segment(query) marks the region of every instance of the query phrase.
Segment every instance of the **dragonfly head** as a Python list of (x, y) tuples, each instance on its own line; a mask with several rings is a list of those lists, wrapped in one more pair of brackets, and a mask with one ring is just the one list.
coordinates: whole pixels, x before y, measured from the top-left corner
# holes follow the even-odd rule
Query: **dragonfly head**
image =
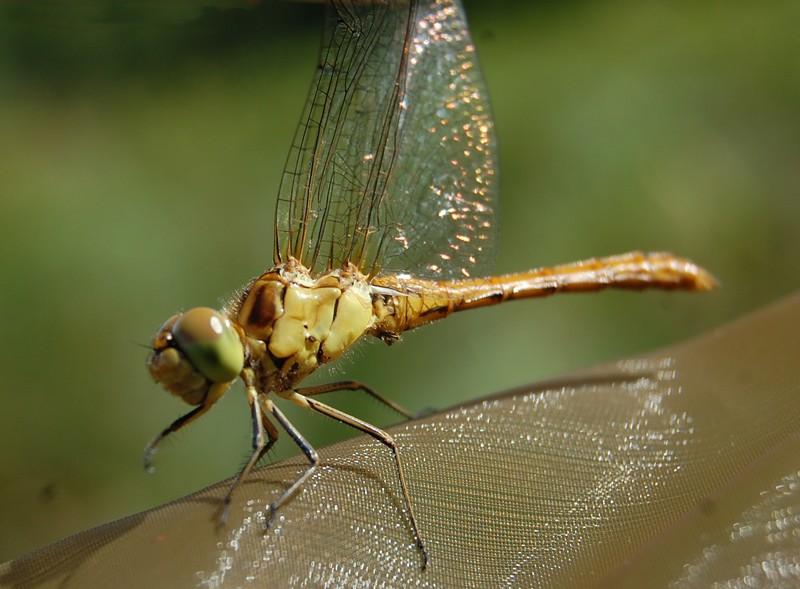
[(172, 394), (192, 405), (202, 404), (212, 388), (223, 384), (225, 389), (241, 373), (244, 363), (244, 347), (237, 331), (229, 319), (213, 309), (200, 307), (173, 316), (162, 325), (153, 341), (153, 351), (148, 360), (148, 367), (153, 378)]

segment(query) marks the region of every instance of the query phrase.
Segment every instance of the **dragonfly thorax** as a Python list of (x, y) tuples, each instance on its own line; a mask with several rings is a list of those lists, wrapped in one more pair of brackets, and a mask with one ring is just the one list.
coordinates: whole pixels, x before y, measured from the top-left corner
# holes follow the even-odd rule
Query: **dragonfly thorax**
[(253, 281), (243, 294), (227, 311), (229, 318), (243, 330), (251, 358), (251, 364), (260, 377), (262, 390), (271, 390), (279, 394), (291, 387), (320, 366), (341, 356), (374, 322), (370, 290), (366, 277), (350, 266), (314, 278), (300, 265), (293, 261), (275, 267)]

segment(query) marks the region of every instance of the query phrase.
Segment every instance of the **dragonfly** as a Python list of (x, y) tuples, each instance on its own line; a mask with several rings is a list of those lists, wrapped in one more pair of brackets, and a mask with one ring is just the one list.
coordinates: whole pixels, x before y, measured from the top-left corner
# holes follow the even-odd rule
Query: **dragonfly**
[(220, 310), (197, 308), (169, 317), (155, 336), (147, 363), (153, 379), (194, 408), (168, 426), (147, 445), (144, 460), (147, 469), (160, 441), (206, 414), (237, 379), (243, 381), (252, 421), (252, 452), (225, 497), (220, 520), (224, 525), (236, 490), (278, 439), (278, 424), (298, 446), (309, 462), (302, 474), (269, 505), (267, 528), (276, 512), (310, 479), (320, 462), (317, 452), (272, 400), (277, 396), (362, 431), (390, 449), (410, 531), (425, 568), (430, 558), (415, 513), (397, 442), (388, 432), (320, 401), (318, 396), (335, 391), (362, 391), (410, 419), (407, 410), (360, 382), (346, 381), (300, 388), (303, 378), (343, 355), (360, 339), (369, 335), (392, 345), (406, 332), (458, 312), (519, 299), (610, 288), (703, 291), (715, 288), (715, 278), (692, 261), (666, 253), (634, 252), (500, 276), (488, 276), (495, 236), (498, 188), (497, 145), (487, 90), (459, 0), (332, 0), (328, 6), (319, 62), (281, 178), (274, 222), (274, 255), (272, 267), (249, 283)]

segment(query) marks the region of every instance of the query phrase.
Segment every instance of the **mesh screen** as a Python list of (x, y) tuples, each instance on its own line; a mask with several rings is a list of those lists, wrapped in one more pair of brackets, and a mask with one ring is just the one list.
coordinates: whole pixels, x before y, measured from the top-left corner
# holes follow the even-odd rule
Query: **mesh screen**
[(307, 485), (280, 511), (271, 529), (264, 531), (265, 506), (305, 467), (300, 458), (260, 469), (236, 498), (227, 527), (215, 523), (226, 482), (156, 509), (90, 530), (0, 566), (0, 587), (439, 587), (712, 586), (799, 586), (800, 582), (800, 382), (797, 359), (800, 348), (800, 297), (796, 296), (757, 314), (679, 346), (497, 395), (388, 429), (398, 442), (419, 524), (430, 555), (430, 566), (423, 572), (404, 508), (389, 450), (363, 435), (320, 451), (321, 466)]

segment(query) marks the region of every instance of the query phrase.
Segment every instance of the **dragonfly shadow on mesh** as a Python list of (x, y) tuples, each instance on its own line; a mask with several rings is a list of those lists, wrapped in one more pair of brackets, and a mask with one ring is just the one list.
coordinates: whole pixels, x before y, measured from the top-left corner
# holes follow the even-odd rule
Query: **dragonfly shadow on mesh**
[[(181, 500), (187, 503), (210, 506), (215, 510), (209, 520), (223, 531), (235, 527), (243, 518), (259, 512), (268, 517), (268, 506), (276, 499), (296, 480), (302, 475), (308, 464), (300, 456), (287, 459), (257, 467), (243, 483), (234, 496), (228, 521), (223, 525), (219, 525), (219, 519), (222, 513), (224, 494), (229, 488), (233, 478), (224, 480)], [(320, 462), (311, 478), (293, 494), (275, 515), (279, 517), (286, 507), (303, 495), (305, 488), (312, 487), (323, 477), (335, 477), (354, 482), (359, 480), (372, 486), (381, 488), (386, 500), (396, 511), (400, 520), (404, 518), (404, 508), (396, 476), (384, 476), (393, 474), (390, 469), (387, 474), (383, 470), (376, 471), (373, 464), (364, 466), (344, 463), (338, 461), (328, 462), (329, 448), (320, 450)], [(385, 451), (387, 464), (391, 467), (392, 459), (390, 451), (382, 445), (365, 436), (365, 444), (375, 444), (379, 451)]]
[[(385, 496), (386, 505), (391, 505), (397, 512), (398, 521), (406, 522), (400, 489), (396, 476), (390, 476), (394, 471), (376, 470), (373, 464), (364, 466), (344, 463), (340, 461), (329, 461), (328, 450), (320, 450), (320, 463), (311, 478), (277, 511), (276, 516), (280, 517), (282, 509), (302, 496), (305, 488), (312, 487), (324, 477), (333, 477), (351, 482), (360, 481), (361, 486), (368, 485), (381, 489), (381, 494)], [(270, 502), (274, 500), (304, 472), (305, 465), (296, 458), (274, 464), (266, 465), (255, 470), (242, 486), (242, 498), (255, 509), (256, 504), (266, 510)], [(374, 441), (378, 450), (387, 452), (386, 462), (390, 470), (392, 459), (389, 449)], [(241, 514), (242, 501), (234, 495), (232, 516), (238, 505)], [(365, 436), (365, 444), (373, 444), (372, 440)]]

